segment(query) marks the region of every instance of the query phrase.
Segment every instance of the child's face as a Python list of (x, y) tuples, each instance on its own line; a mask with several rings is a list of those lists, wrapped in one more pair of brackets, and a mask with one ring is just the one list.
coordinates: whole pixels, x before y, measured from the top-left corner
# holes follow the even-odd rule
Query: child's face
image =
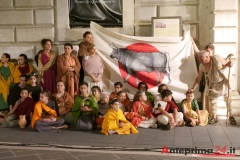
[(89, 88), (85, 85), (81, 85), (79, 89), (80, 89), (81, 94), (86, 94), (88, 89)]
[(118, 96), (118, 100), (121, 102), (125, 101), (126, 99), (126, 93), (122, 93)]
[(119, 107), (120, 103), (118, 102), (114, 102), (116, 103), (111, 104), (111, 106), (115, 112), (116, 111), (120, 108)]
[(57, 90), (58, 92), (62, 92), (65, 91), (65, 87), (63, 83), (62, 82), (58, 82), (60, 83), (57, 83)]
[(108, 95), (104, 97), (102, 101), (104, 103), (109, 103), (109, 96)]
[(140, 101), (145, 102), (147, 101), (147, 97), (145, 93), (142, 93), (142, 94), (139, 98)]
[(27, 90), (22, 90), (20, 94), (21, 98), (25, 99), (26, 98), (30, 95), (29, 94)]
[(123, 89), (118, 85), (116, 86), (115, 87), (115, 92), (117, 93)]
[(194, 94), (192, 93), (188, 93), (186, 96), (187, 101), (190, 102), (194, 99)]
[(40, 97), (39, 100), (44, 103), (48, 102), (49, 97), (45, 96), (47, 95), (41, 94), (40, 93)]
[(140, 91), (145, 92), (147, 90), (145, 85), (143, 84), (141, 85), (140, 86)]
[(167, 102), (173, 101), (172, 100), (172, 95), (168, 95), (166, 98)]
[(37, 79), (36, 78), (35, 76), (31, 76), (30, 79), (30, 83), (32, 84), (36, 84)]
[(92, 95), (95, 97), (99, 97), (100, 95), (100, 93), (98, 89), (94, 88), (92, 90)]

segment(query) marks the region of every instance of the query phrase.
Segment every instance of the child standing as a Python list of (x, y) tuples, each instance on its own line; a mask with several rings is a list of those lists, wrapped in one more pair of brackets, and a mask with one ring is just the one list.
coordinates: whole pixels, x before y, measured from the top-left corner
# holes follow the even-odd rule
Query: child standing
[(158, 122), (159, 123), (167, 126), (167, 130), (168, 128), (169, 130), (175, 127), (176, 125), (177, 127), (184, 126), (185, 124), (185, 122), (183, 120), (183, 114), (182, 112), (178, 112), (178, 108), (172, 100), (172, 93), (171, 91), (166, 89), (167, 90), (163, 90), (161, 93), (162, 100), (158, 102), (157, 107), (158, 105), (158, 108), (154, 107), (154, 114), (156, 115)]
[(40, 93), (42, 91), (42, 87), (37, 85), (37, 80), (38, 76), (37, 74), (33, 72), (33, 74), (32, 72), (29, 76), (30, 85), (29, 89), (30, 91), (30, 95), (36, 103), (39, 101)]
[(182, 111), (184, 115), (184, 118), (187, 123), (187, 125), (192, 127), (196, 125), (204, 126), (205, 125), (208, 123), (208, 117), (209, 115), (207, 110), (199, 110), (199, 107), (197, 102), (195, 98), (194, 100), (194, 92), (192, 91), (187, 91), (186, 94), (186, 99), (182, 100), (181, 104), (182, 108)]
[(105, 116), (105, 117), (102, 124), (102, 130), (101, 132), (106, 135), (111, 134), (117, 133), (120, 134), (129, 134), (130, 132), (134, 133), (138, 133), (138, 132), (134, 126), (128, 121), (126, 119), (123, 113), (119, 107), (120, 104), (118, 100), (116, 99), (112, 99), (109, 104), (111, 108), (109, 110)]

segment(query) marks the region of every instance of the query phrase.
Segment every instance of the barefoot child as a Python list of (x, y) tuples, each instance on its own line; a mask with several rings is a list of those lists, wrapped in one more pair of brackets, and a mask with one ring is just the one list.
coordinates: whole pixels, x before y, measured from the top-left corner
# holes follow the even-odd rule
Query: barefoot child
[(42, 91), (40, 94), (40, 98), (39, 102), (37, 102), (35, 106), (34, 111), (31, 122), (31, 127), (37, 131), (41, 132), (42, 131), (47, 131), (55, 129), (59, 129), (63, 128), (65, 129), (69, 127), (65, 124), (63, 126), (64, 121), (63, 119), (59, 119), (55, 110), (55, 105), (54, 101), (50, 100), (50, 93), (47, 91)]
[(101, 132), (106, 135), (111, 134), (117, 133), (120, 134), (129, 134), (130, 132), (134, 133), (138, 133), (138, 132), (134, 126), (128, 121), (126, 119), (123, 113), (119, 107), (120, 104), (118, 100), (116, 99), (112, 99), (109, 104), (111, 108), (109, 110), (105, 116), (105, 117), (102, 124), (102, 130)]
[(33, 112), (35, 103), (33, 99), (29, 97), (29, 91), (26, 89), (22, 89), (20, 93), (20, 97), (22, 97), (18, 100), (17, 100), (13, 108), (10, 107), (10, 110), (8, 114), (6, 115), (1, 124), (1, 127), (14, 127), (18, 126), (19, 116), (22, 115), (26, 115), (26, 119), (28, 123), (26, 124), (30, 124), (30, 114)]
[(186, 94), (186, 99), (182, 100), (181, 104), (183, 113), (184, 114), (184, 118), (187, 123), (187, 125), (192, 127), (196, 125), (204, 126), (205, 125), (208, 123), (208, 115), (209, 115), (207, 110), (199, 110), (199, 107), (197, 102), (194, 98), (194, 92), (192, 91), (187, 91)]
[(185, 122), (183, 120), (183, 114), (182, 112), (178, 112), (178, 108), (174, 103), (172, 100), (172, 93), (171, 91), (166, 89), (167, 90), (163, 90), (161, 93), (162, 100), (158, 102), (157, 107), (158, 105), (158, 108), (154, 108), (154, 111), (158, 121), (158, 123), (162, 124), (167, 126), (167, 129), (171, 129), (175, 127), (176, 125), (177, 127), (184, 126), (185, 124)]

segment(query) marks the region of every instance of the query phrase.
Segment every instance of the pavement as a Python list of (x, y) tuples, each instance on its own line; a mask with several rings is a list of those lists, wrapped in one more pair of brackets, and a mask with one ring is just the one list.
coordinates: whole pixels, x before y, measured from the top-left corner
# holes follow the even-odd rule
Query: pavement
[[(229, 124), (226, 128), (226, 120), (221, 119), (218, 123), (212, 125), (189, 127), (177, 127), (169, 131), (161, 128), (155, 129), (144, 129), (138, 128), (140, 134), (120, 135), (114, 134), (108, 136), (101, 134), (99, 130), (89, 131), (77, 131), (72, 127), (66, 130), (56, 130), (45, 132), (36, 132), (30, 128), (26, 128), (22, 129), (18, 128), (0, 128), (0, 159), (16, 160), (27, 159), (41, 160), (50, 159), (85, 159), (92, 160), (90, 159), (107, 160), (122, 159), (126, 160), (130, 159), (135, 160), (139, 160), (176, 159), (211, 159), (211, 157), (198, 157), (194, 154), (190, 153), (186, 155), (182, 152), (173, 154), (174, 153), (168, 154), (166, 148), (171, 149), (193, 149), (201, 149), (212, 150), (214, 152), (218, 150), (227, 153), (233, 152), (232, 148), (236, 149), (235, 154), (238, 156), (233, 159), (240, 159), (240, 128)], [(226, 152), (222, 150), (225, 146)], [(227, 159), (226, 157), (222, 159)]]

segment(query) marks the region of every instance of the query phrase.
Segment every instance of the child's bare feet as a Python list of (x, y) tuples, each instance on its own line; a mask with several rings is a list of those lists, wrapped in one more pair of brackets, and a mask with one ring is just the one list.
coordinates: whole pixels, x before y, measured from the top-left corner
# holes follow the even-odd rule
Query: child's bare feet
[(149, 127), (156, 129), (157, 128), (158, 128), (157, 124), (154, 124)]
[(108, 134), (110, 135), (116, 133), (116, 131), (112, 130), (108, 130)]

